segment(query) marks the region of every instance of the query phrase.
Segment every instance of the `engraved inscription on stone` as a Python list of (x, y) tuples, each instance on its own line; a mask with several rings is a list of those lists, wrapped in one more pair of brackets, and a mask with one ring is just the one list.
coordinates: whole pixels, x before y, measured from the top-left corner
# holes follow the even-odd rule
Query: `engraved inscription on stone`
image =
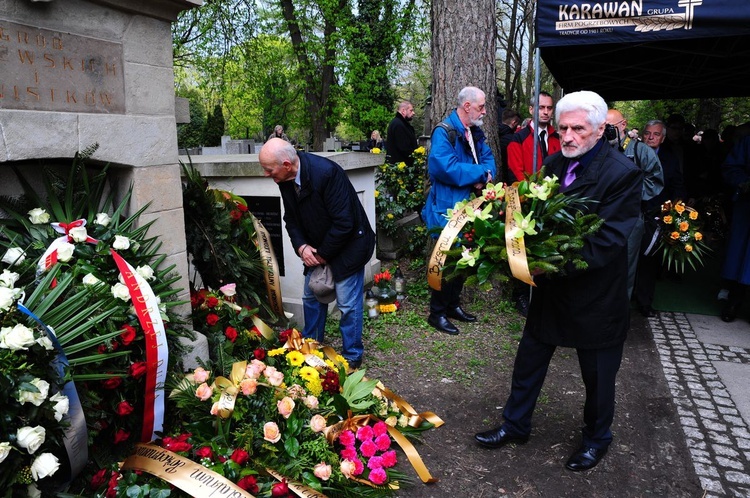
[(115, 43), (82, 36), (23, 25), (0, 19), (0, 108), (11, 109), (123, 114), (125, 110), (125, 100), (122, 45)]

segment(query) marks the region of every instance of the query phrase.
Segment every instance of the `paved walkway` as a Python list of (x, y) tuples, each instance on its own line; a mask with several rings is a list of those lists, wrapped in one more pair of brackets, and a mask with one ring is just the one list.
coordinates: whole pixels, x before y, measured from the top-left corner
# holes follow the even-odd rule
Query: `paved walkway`
[(747, 320), (739, 318), (734, 323), (723, 323), (719, 317), (669, 312), (662, 312), (648, 320), (680, 420), (696, 473), (706, 493), (704, 497), (750, 497), (750, 325)]

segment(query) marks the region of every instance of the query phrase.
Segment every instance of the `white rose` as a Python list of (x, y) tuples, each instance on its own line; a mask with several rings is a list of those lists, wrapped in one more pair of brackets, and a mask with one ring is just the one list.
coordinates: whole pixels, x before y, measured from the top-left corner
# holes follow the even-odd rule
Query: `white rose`
[(34, 483), (32, 483), (27, 486), (27, 498), (42, 498), (42, 493)]
[(130, 300), (130, 293), (128, 289), (125, 285), (121, 283), (117, 283), (111, 287), (111, 291), (114, 297), (118, 298), (124, 301)]
[(0, 287), (0, 311), (8, 311), (11, 307), (14, 304), (17, 292), (14, 289), (6, 287)]
[(130, 246), (130, 241), (127, 237), (116, 235), (112, 247), (117, 250), (127, 250)]
[(149, 265), (146, 265), (142, 266), (138, 266), (135, 271), (145, 279), (147, 280), (151, 280), (155, 278), (154, 275), (154, 271)]
[(32, 477), (35, 481), (53, 475), (59, 469), (60, 465), (58, 458), (51, 453), (43, 453), (36, 457), (31, 466)]
[(95, 285), (101, 282), (100, 280), (91, 273), (89, 273), (83, 277), (82, 282), (84, 285), (91, 286)]
[(75, 247), (72, 243), (64, 242), (57, 248), (57, 255), (59, 261), (64, 262), (70, 261), (74, 253)]
[(34, 332), (23, 324), (16, 324), (12, 329), (7, 327), (0, 329), (0, 348), (3, 348), (13, 350), (26, 350), (35, 343)]
[(43, 336), (38, 338), (34, 341), (45, 349), (50, 351), (54, 349), (54, 346), (50, 338), (46, 335)]
[(2, 258), (2, 262), (6, 263), (12, 266), (19, 264), (24, 260), (26, 256), (24, 250), (18, 247), (10, 247), (6, 252)]
[(0, 442), (0, 463), (1, 463), (6, 459), (9, 454), (11, 450), (11, 444), (8, 442)]
[(39, 390), (35, 392), (24, 390), (19, 390), (18, 401), (22, 404), (29, 402), (36, 406), (40, 406), (46, 400), (49, 393), (49, 388), (50, 386), (48, 382), (38, 378), (34, 378), (30, 383)]
[(0, 285), (5, 287), (12, 288), (17, 280), (19, 279), (19, 273), (11, 272), (5, 268), (0, 276)]
[(69, 400), (67, 396), (61, 393), (57, 393), (49, 398), (50, 402), (54, 403), (55, 418), (59, 423), (64, 416), (68, 414), (69, 410)]
[(40, 208), (34, 208), (27, 213), (29, 216), (29, 220), (34, 224), (45, 224), (50, 221), (50, 217), (48, 213), (44, 209)]
[(97, 213), (94, 223), (107, 227), (110, 224), (111, 220), (110, 216), (106, 213), (102, 212), (103, 213)]
[(69, 235), (74, 241), (79, 243), (86, 242), (88, 235), (86, 228), (83, 226), (75, 227), (70, 229), (68, 233)]
[(34, 427), (26, 426), (19, 429), (16, 434), (17, 442), (18, 446), (27, 449), (28, 453), (32, 454), (39, 449), (40, 446), (44, 443), (46, 435), (45, 427), (39, 426)]

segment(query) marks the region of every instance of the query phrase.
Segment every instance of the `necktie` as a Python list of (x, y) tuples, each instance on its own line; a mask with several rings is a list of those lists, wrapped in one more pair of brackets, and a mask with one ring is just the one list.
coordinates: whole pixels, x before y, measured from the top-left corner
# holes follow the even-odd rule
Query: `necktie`
[(298, 197), (299, 197), (301, 190), (301, 186), (295, 182), (294, 181), (294, 186), (295, 192), (297, 196)]
[(568, 188), (573, 182), (576, 178), (576, 170), (580, 165), (580, 161), (574, 161), (569, 163), (566, 174), (561, 184), (561, 189), (563, 190)]
[(542, 158), (546, 158), (548, 154), (547, 146), (545, 138), (546, 136), (546, 130), (541, 130), (539, 134), (539, 143), (541, 148), (542, 154)]

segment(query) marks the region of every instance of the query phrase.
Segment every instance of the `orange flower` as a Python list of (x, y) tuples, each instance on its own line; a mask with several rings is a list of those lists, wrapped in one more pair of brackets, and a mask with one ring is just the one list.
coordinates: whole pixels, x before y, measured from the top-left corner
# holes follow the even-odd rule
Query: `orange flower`
[(696, 241), (700, 241), (704, 238), (703, 237), (702, 233), (698, 232), (695, 232), (694, 237)]
[(679, 233), (675, 231), (670, 234), (670, 238), (674, 240), (677, 240), (679, 237)]
[(684, 246), (684, 250), (687, 252), (692, 252), (693, 250), (693, 246), (689, 244), (687, 244)]
[(679, 214), (681, 214), (684, 212), (685, 208), (685, 207), (684, 203), (680, 202), (679, 202), (674, 206), (674, 210)]
[(679, 224), (679, 230), (683, 232), (687, 231), (689, 228), (689, 223), (685, 221), (684, 221)]
[(698, 212), (696, 211), (690, 211), (689, 216), (690, 219), (692, 220), (696, 220), (698, 217)]
[(673, 220), (672, 216), (668, 215), (666, 215), (665, 217), (664, 215), (663, 222), (666, 224), (671, 224)]

